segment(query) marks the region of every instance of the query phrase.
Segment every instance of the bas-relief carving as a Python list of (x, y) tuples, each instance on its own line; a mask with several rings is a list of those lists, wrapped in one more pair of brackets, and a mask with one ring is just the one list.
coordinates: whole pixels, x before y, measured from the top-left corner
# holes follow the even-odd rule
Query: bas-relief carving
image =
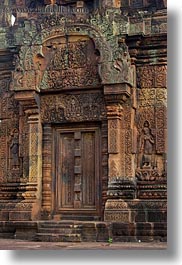
[(14, 170), (19, 169), (20, 164), (19, 153), (19, 131), (16, 129), (15, 128), (11, 134), (11, 137), (9, 142), (10, 154), (10, 170)]
[[(143, 124), (143, 128), (139, 128), (138, 145), (138, 150), (137, 155), (138, 159), (136, 172), (136, 176), (138, 180), (147, 180), (145, 181), (153, 180), (151, 181), (159, 180), (161, 177), (163, 181), (164, 180), (166, 176), (166, 171), (165, 150), (161, 148), (160, 147), (164, 145), (163, 144), (165, 141), (165, 137), (163, 138), (164, 134), (160, 135), (160, 139), (164, 139), (160, 141), (157, 137), (158, 133), (157, 132), (162, 130), (158, 130), (155, 126), (155, 123), (150, 123), (150, 119), (146, 119)], [(159, 151), (160, 150), (160, 154), (158, 150), (157, 152), (157, 147)], [(152, 125), (150, 124), (153, 124), (153, 128), (152, 130)], [(164, 129), (162, 129), (163, 133)]]
[(137, 67), (137, 79), (138, 87), (145, 88), (166, 88), (167, 65), (147, 65), (147, 66)]
[(152, 155), (154, 152), (154, 144), (155, 142), (154, 137), (151, 132), (148, 121), (145, 121), (144, 124), (143, 128), (142, 133), (140, 136), (139, 149), (141, 150), (139, 150), (142, 155), (142, 160), (140, 161), (141, 167), (142, 168), (150, 168), (152, 165)]
[(167, 104), (167, 89), (165, 88), (155, 88), (157, 89), (151, 88), (145, 88), (138, 90), (138, 94), (139, 104), (141, 107), (154, 106), (164, 105), (165, 107)]
[[(138, 129), (139, 138), (141, 139), (143, 130), (142, 125), (146, 121), (148, 122), (150, 129), (151, 136), (153, 136), (153, 151), (149, 159), (152, 163), (149, 167), (148, 171), (143, 169), (143, 163), (142, 156), (145, 162), (145, 156), (141, 155), (140, 150), (140, 140), (138, 140), (138, 150), (139, 154), (137, 155), (138, 159), (138, 163), (137, 167), (136, 176), (139, 180), (158, 180), (162, 178), (164, 182), (166, 175), (166, 111), (167, 100), (166, 79), (166, 73), (167, 69), (166, 65), (151, 65), (149, 66), (138, 67), (137, 71), (138, 77), (138, 84), (141, 88), (137, 90), (138, 94), (138, 107), (136, 118), (136, 122)], [(150, 150), (146, 151), (151, 154)], [(152, 145), (152, 142), (148, 145)]]
[(45, 96), (41, 97), (41, 118), (43, 122), (55, 123), (69, 121), (75, 122), (84, 121), (95, 121), (99, 120), (106, 119), (106, 114), (105, 103), (102, 95), (97, 93), (89, 94), (91, 93), (83, 93), (76, 95), (59, 95)]
[(129, 212), (115, 212), (109, 211), (105, 213), (105, 221), (107, 221), (122, 222), (126, 223), (129, 222)]
[(62, 89), (80, 87), (94, 87), (100, 85), (100, 80), (99, 75), (97, 70), (98, 66), (98, 62), (99, 56), (96, 55), (96, 51), (92, 42), (88, 40), (79, 40), (79, 39), (75, 42), (70, 42), (63, 44), (54, 44), (53, 49), (49, 48), (49, 54), (44, 56), (50, 57), (48, 64), (47, 62), (47, 67), (44, 73), (43, 72), (43, 77), (42, 81), (40, 85), (40, 89)]
[[(18, 137), (18, 124), (19, 106), (17, 101), (15, 101), (13, 94), (9, 89), (10, 83), (10, 76), (0, 80), (0, 121), (1, 119), (0, 126), (0, 143), (1, 141), (0, 150), (0, 182), (12, 182), (17, 180), (20, 178), (19, 165), (19, 154), (18, 150), (19, 146)], [(16, 174), (15, 171), (12, 179), (11, 169), (15, 170), (16, 167)]]
[(115, 154), (119, 153), (120, 147), (119, 139), (120, 135), (120, 129), (119, 131), (120, 125), (120, 120), (118, 119), (111, 119), (113, 120), (109, 120), (108, 123), (109, 136), (108, 137), (108, 152), (114, 154)]
[[(39, 70), (39, 76), (44, 76), (42, 86), (43, 90), (48, 80), (50, 88), (56, 87), (56, 88), (61, 90), (61, 86), (66, 87), (70, 85), (72, 86), (87, 85), (93, 85), (94, 79), (97, 84), (99, 79), (98, 71), (103, 84), (120, 83), (127, 82), (125, 83), (133, 84), (133, 72), (127, 47), (124, 40), (119, 40), (122, 31), (127, 29), (121, 29), (121, 25), (127, 25), (127, 21), (123, 20), (118, 9), (118, 13), (113, 16), (112, 12), (104, 16), (98, 13), (97, 13), (85, 22), (77, 22), (72, 20), (72, 18), (56, 17), (56, 23), (51, 24), (51, 28), (48, 23), (51, 23), (51, 16), (47, 18), (46, 22), (44, 24), (45, 16), (40, 17), (40, 26), (41, 30), (37, 29), (32, 29), (29, 21), (26, 22), (27, 32), (32, 32), (32, 36), (30, 39), (24, 36), (24, 41), (26, 41), (20, 50), (19, 58), (17, 58), (16, 67), (14, 74), (14, 89), (23, 89), (23, 87), (29, 89), (40, 89), (40, 80), (37, 80), (36, 74)], [(98, 67), (92, 65), (88, 57), (85, 72), (83, 68), (84, 61), (82, 67), (82, 71), (77, 71), (71, 66), (72, 70), (61, 73), (56, 70), (55, 64), (60, 64), (60, 60), (56, 60), (56, 58), (62, 58), (64, 63), (72, 62), (75, 56), (85, 58), (83, 43), (79, 42), (72, 44), (68, 43), (58, 47), (54, 46), (57, 51), (54, 50), (55, 58), (50, 62), (54, 64), (54, 71), (50, 72), (50, 68), (41, 70), (41, 64), (46, 59), (46, 55), (44, 59), (44, 53), (36, 51), (49, 40), (53, 40), (58, 37), (67, 38), (76, 34), (78, 36), (86, 36), (93, 40), (95, 48), (100, 52), (100, 58)], [(43, 58), (39, 61), (34, 60), (37, 56)], [(80, 80), (75, 80), (75, 75), (80, 76)], [(69, 84), (73, 79), (76, 84)], [(97, 78), (90, 80), (92, 76)], [(70, 78), (64, 78), (69, 75), (70, 75)], [(32, 84), (28, 80), (33, 80)]]

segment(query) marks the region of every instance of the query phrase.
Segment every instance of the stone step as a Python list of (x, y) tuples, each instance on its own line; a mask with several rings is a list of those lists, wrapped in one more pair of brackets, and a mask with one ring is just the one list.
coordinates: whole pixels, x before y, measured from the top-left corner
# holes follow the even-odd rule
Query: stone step
[(63, 228), (67, 229), (66, 228), (70, 229), (77, 228), (81, 228), (82, 226), (83, 225), (73, 224), (75, 223), (71, 224), (67, 224), (55, 223), (40, 223), (39, 226), (41, 228)]
[(0, 232), (0, 238), (3, 239), (14, 239), (14, 233), (9, 232), (11, 233), (7, 232)]
[(55, 234), (53, 233), (64, 234), (80, 233), (81, 231), (81, 229), (79, 228), (69, 228), (65, 227), (67, 228), (61, 227), (44, 227), (42, 228), (38, 228), (38, 232), (41, 233), (50, 233)]
[(36, 241), (49, 242), (79, 242), (83, 241), (81, 239), (81, 235), (79, 234), (60, 234), (44, 233), (37, 233), (36, 237)]

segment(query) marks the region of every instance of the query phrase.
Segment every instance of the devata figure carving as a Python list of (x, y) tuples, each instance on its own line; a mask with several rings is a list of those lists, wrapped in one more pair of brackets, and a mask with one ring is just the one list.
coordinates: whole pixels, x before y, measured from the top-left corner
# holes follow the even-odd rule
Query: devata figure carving
[(142, 158), (142, 162), (141, 160), (142, 167), (151, 167), (151, 161), (153, 150), (154, 142), (154, 138), (152, 134), (151, 135), (151, 130), (149, 126), (149, 122), (147, 121), (144, 122), (144, 127), (142, 131), (142, 133), (140, 139), (140, 152), (143, 153)]
[(11, 136), (10, 143), (10, 158), (11, 160), (10, 165), (11, 169), (18, 169), (20, 164), (19, 163), (19, 133), (17, 129), (14, 129), (14, 130)]

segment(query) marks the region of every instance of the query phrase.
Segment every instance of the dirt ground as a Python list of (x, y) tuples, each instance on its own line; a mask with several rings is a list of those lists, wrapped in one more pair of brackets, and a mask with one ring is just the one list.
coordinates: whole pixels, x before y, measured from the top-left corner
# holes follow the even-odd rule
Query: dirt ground
[(160, 249), (158, 250), (163, 250), (167, 249), (167, 243), (163, 242), (152, 242), (148, 243), (140, 242), (133, 243), (129, 242), (115, 243), (111, 243), (111, 244), (103, 242), (83, 242), (79, 243), (57, 242), (33, 242), (20, 240), (10, 239), (0, 239), (0, 250), (21, 250), (19, 249), (26, 250), (61, 250), (59, 249), (68, 250), (82, 250), (86, 249), (87, 250), (91, 249), (100, 250), (120, 250), (118, 249), (124, 250), (128, 250), (132, 249), (139, 250), (143, 249), (150, 250), (155, 250)]

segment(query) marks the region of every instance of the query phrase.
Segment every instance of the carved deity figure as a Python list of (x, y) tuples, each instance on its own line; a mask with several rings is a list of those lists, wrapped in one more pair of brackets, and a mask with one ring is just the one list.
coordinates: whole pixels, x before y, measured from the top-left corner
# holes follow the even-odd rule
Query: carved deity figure
[(12, 134), (11, 136), (10, 143), (10, 151), (11, 165), (11, 169), (15, 169), (19, 168), (19, 140), (19, 134), (17, 129), (15, 129)]
[(140, 139), (140, 153), (142, 153), (142, 162), (141, 160), (142, 167), (151, 167), (151, 161), (153, 150), (154, 142), (154, 138), (152, 134), (151, 133), (151, 129), (150, 129), (148, 121), (146, 121), (145, 120), (144, 125)]

